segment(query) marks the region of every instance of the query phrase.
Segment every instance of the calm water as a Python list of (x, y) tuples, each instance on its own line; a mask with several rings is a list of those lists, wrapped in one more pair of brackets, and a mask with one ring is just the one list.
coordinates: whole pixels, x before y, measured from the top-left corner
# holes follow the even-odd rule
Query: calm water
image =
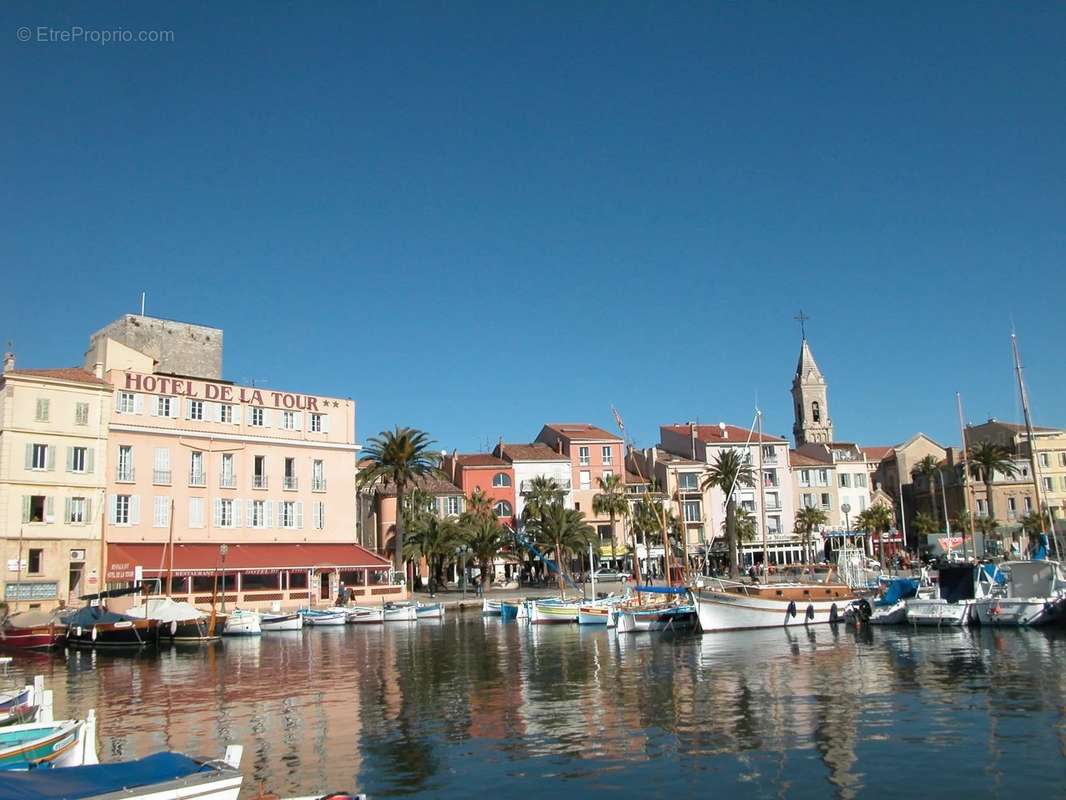
[(17, 660), (10, 671), (16, 677), (42, 672), (56, 692), (57, 716), (98, 709), (102, 759), (132, 758), (164, 748), (217, 757), (226, 742), (245, 744), (246, 796), (260, 784), (283, 795), (344, 788), (385, 796), (462, 797), (504, 789), (529, 797), (703, 796), (782, 797), (950, 795), (1063, 797), (1066, 774), (1066, 631), (949, 631), (819, 629), (692, 636), (641, 635), (620, 637), (603, 629), (528, 626), (469, 615), (436, 623), (317, 629), (130, 656), (85, 653)]

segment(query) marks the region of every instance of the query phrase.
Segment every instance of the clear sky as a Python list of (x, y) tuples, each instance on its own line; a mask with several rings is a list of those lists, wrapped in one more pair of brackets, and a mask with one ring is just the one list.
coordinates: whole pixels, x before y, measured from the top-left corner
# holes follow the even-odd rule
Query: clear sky
[[(0, 340), (14, 339), (21, 367), (78, 364), (90, 331), (137, 307), (144, 288), (150, 314), (224, 327), (226, 378), (355, 398), (360, 439), (398, 423), (426, 428), (443, 447), (470, 450), (495, 439), (530, 440), (545, 421), (586, 421), (611, 426), (610, 403), (618, 406), (637, 445), (653, 444), (659, 424), (692, 419), (748, 425), (756, 396), (765, 409), (767, 433), (791, 434), (790, 382), (799, 350), (798, 309), (806, 310), (812, 350), (830, 381), (830, 407), (838, 439), (890, 445), (921, 429), (946, 443), (958, 441), (953, 393), (961, 390), (970, 420), (1021, 418), (1008, 350), (1012, 316), (1019, 334), (1037, 424), (1066, 425), (1066, 101), (1066, 3), (997, 3), (536, 3), (8, 3), (0, 7), (2, 313)], [(71, 28), (173, 31), (173, 42), (148, 44), (47, 41)]]

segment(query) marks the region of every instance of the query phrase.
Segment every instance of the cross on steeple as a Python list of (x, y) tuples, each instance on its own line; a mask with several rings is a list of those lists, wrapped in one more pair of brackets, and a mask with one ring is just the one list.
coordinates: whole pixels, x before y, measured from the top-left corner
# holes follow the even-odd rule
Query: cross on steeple
[(803, 313), (802, 308), (798, 315), (794, 319), (800, 322), (801, 326), (801, 333), (804, 340), (806, 339), (805, 330), (805, 322), (811, 318)]

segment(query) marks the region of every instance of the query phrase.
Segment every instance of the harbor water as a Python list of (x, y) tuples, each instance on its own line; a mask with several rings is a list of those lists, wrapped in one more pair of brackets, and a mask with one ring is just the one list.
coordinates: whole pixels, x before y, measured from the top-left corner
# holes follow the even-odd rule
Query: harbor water
[(539, 797), (761, 797), (1062, 796), (1066, 785), (1066, 631), (859, 629), (840, 626), (709, 635), (616, 634), (603, 628), (532, 626), (469, 614), (429, 623), (323, 628), (131, 654), (76, 652), (14, 659), (7, 681), (42, 673), (55, 692), (57, 717), (97, 710), (101, 761), (128, 759), (163, 749), (220, 757), (227, 743), (244, 744), (245, 797), (254, 796), (261, 786), (282, 796), (343, 789), (367, 792), (372, 798), (504, 796)]

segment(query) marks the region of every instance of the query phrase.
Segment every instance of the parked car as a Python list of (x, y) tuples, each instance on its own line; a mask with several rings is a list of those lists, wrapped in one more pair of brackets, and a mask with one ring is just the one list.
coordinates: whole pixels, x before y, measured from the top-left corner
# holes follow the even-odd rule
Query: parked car
[[(601, 568), (595, 572), (595, 579), (597, 583), (602, 582), (619, 582), (628, 580), (629, 575), (610, 568)], [(587, 581), (591, 583), (591, 575)]]

